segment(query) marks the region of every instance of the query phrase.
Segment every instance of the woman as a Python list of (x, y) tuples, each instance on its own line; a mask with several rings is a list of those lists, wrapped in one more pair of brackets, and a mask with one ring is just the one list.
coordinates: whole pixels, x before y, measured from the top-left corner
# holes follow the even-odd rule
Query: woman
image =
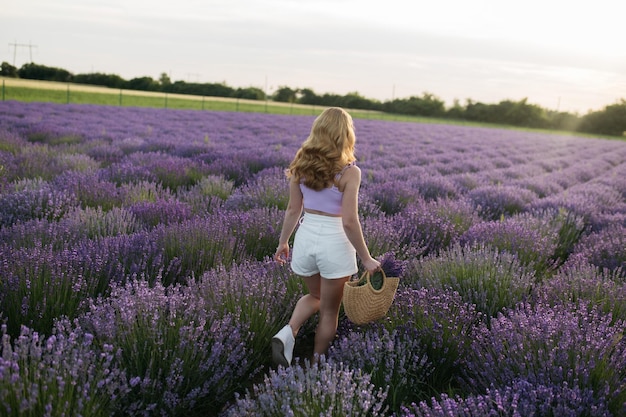
[(319, 320), (314, 343), (314, 358), (325, 354), (336, 335), (340, 305), (342, 300), (344, 284), (358, 271), (356, 254), (364, 266), (371, 274), (380, 268), (380, 263), (371, 256), (364, 239), (358, 215), (358, 195), (361, 179), (361, 171), (355, 164), (355, 136), (352, 118), (344, 109), (334, 107), (326, 109), (313, 123), (310, 134), (296, 154), (287, 171), (290, 193), (279, 242), (274, 259), (283, 266), (289, 256), (289, 240), (304, 209), (304, 213), (294, 240), (291, 268), (295, 273), (303, 278), (309, 292), (299, 299), (288, 323), (272, 339), (272, 356), (276, 364), (286, 366), (291, 364), (296, 335), (304, 322), (319, 311)]

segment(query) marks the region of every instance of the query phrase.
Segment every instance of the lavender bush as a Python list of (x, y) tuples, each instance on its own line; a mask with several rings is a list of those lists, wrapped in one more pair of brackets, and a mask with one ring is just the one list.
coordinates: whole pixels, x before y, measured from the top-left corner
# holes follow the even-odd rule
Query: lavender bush
[(117, 144), (113, 145), (110, 138), (101, 138), (93, 139), (86, 143), (85, 142), (82, 152), (89, 156), (94, 160), (101, 164), (102, 167), (109, 166), (122, 160), (124, 156), (124, 152)]
[(125, 159), (117, 163), (113, 164), (106, 168), (105, 174), (103, 175), (106, 180), (114, 183), (118, 186), (129, 183), (135, 184), (140, 182), (153, 183), (157, 183), (157, 177), (147, 166), (134, 163), (136, 162)]
[(194, 213), (203, 214), (208, 214), (212, 213), (221, 207), (223, 202), (232, 194), (234, 186), (233, 182), (227, 180), (220, 176), (210, 175), (201, 179), (193, 186), (183, 190), (178, 189), (178, 199), (190, 205)]
[(142, 229), (131, 212), (125, 209), (115, 209), (105, 212), (99, 207), (95, 209), (89, 207), (85, 209), (77, 208), (71, 210), (60, 221), (51, 221), (43, 219), (37, 219), (17, 223), (11, 226), (0, 229), (0, 240), (14, 248), (30, 248), (51, 246), (54, 251), (60, 251), (79, 244), (81, 241), (97, 239), (109, 236), (117, 236), (134, 233)]
[(51, 245), (57, 250), (59, 250), (77, 239), (68, 228), (62, 227), (58, 227), (61, 222), (50, 222), (46, 220), (29, 220), (31, 221), (21, 222), (8, 227), (0, 228), (0, 241), (6, 245), (14, 248), (14, 249), (26, 247), (45, 246)]
[(449, 247), (452, 243), (457, 241), (475, 224), (481, 224), (477, 213), (468, 201), (444, 199), (445, 200), (427, 201), (416, 202), (407, 206), (403, 212), (394, 216), (393, 225), (400, 235), (396, 245), (411, 247), (415, 242), (422, 242), (423, 255), (434, 254)]
[[(244, 149), (236, 149), (230, 148), (225, 150), (225, 155), (220, 152), (211, 156), (207, 163), (208, 174), (219, 175), (223, 175), (227, 180), (231, 181), (238, 187), (249, 182), (253, 178), (255, 174), (265, 169), (275, 167), (287, 167), (293, 155), (288, 155), (280, 145), (268, 148), (264, 146), (260, 149), (252, 143)], [(201, 161), (206, 159), (200, 157)]]
[(141, 226), (132, 210), (128, 210), (124, 208), (113, 208), (109, 211), (105, 212), (100, 207), (94, 208), (89, 208), (83, 209), (77, 209), (67, 214), (62, 220), (58, 222), (59, 228), (67, 230), (72, 235), (77, 237), (73, 240), (86, 239), (96, 239), (111, 236), (130, 235), (141, 230)]
[(20, 178), (17, 172), (18, 170), (19, 162), (16, 157), (17, 154), (22, 146), (24, 146), (25, 142), (20, 136), (14, 132), (3, 129), (0, 129), (0, 192), (4, 192), (11, 183)]
[(232, 235), (230, 223), (224, 222), (228, 220), (228, 214), (219, 214), (204, 218), (194, 218), (188, 221), (167, 226), (159, 225), (153, 233), (157, 245), (164, 248), (164, 262), (171, 271), (181, 271), (172, 275), (164, 275), (163, 279), (165, 284), (180, 282), (191, 276), (200, 276), (206, 271), (222, 264), (228, 265), (234, 262), (240, 262), (246, 259), (243, 243)]
[(394, 215), (404, 210), (409, 203), (420, 199), (419, 193), (411, 188), (407, 181), (399, 181), (395, 182), (383, 182), (377, 183), (367, 186), (367, 190), (368, 196), (378, 208), (379, 210), (388, 215)]
[(231, 315), (218, 318), (214, 311), (205, 309), (204, 301), (194, 293), (178, 287), (165, 288), (157, 282), (151, 289), (145, 281), (133, 281), (122, 287), (115, 287), (110, 297), (96, 300), (81, 320), (83, 327), (90, 329), (100, 342), (113, 345), (120, 349), (120, 366), (128, 377), (129, 390), (116, 404), (116, 411), (126, 415), (185, 415), (192, 409), (206, 413), (221, 409), (246, 379), (254, 375), (259, 370), (248, 367), (248, 351), (243, 342), (247, 338), (248, 328), (246, 323)]
[(141, 275), (153, 283), (162, 276), (181, 276), (180, 264), (173, 262), (166, 262), (164, 250), (159, 244), (153, 233), (141, 231), (130, 235), (123, 235), (83, 241), (76, 245), (76, 251), (83, 256), (86, 272), (85, 276), (89, 278), (91, 293), (95, 296), (108, 294), (110, 283), (122, 283)]
[[(193, 159), (174, 156), (170, 154), (159, 152), (134, 152), (127, 157), (123, 164), (119, 165), (126, 170), (119, 170), (117, 176), (112, 168), (111, 172), (113, 177), (120, 181), (125, 182), (132, 181), (136, 175), (143, 175), (145, 181), (154, 181), (164, 188), (174, 191), (181, 187), (187, 187), (192, 186), (205, 175), (210, 172), (202, 160), (197, 161)], [(132, 166), (133, 170), (129, 170)]]
[(509, 216), (521, 212), (529, 205), (533, 202), (536, 196), (532, 191), (512, 186), (492, 185), (478, 187), (470, 191), (467, 196), (479, 211), (482, 217), (488, 220), (496, 220), (504, 216)]
[(163, 188), (160, 184), (153, 181), (143, 180), (145, 181), (123, 183), (120, 187), (121, 192), (124, 198), (123, 203), (125, 206), (143, 202), (155, 202), (161, 200), (169, 200), (173, 198), (172, 193), (169, 189)]
[(367, 217), (363, 218), (362, 225), (364, 235), (366, 236), (368, 247), (371, 253), (383, 253), (394, 252), (399, 259), (414, 259), (424, 254), (427, 249), (427, 244), (423, 241), (416, 240), (407, 242), (403, 237), (403, 232), (408, 233), (413, 230), (409, 225), (403, 230), (397, 227), (399, 220), (393, 217), (370, 213)]
[(78, 205), (75, 195), (53, 189), (50, 184), (44, 181), (38, 180), (25, 180), (15, 184), (15, 191), (0, 196), (0, 227), (9, 226), (16, 223), (35, 219), (58, 220), (62, 218), (65, 214)]
[(474, 246), (478, 244), (486, 245), (497, 249), (502, 252), (513, 253), (523, 266), (534, 269), (539, 278), (554, 268), (557, 248), (559, 244), (559, 237), (560, 225), (553, 221), (552, 216), (544, 215), (538, 215), (518, 214), (500, 221), (493, 221), (478, 223), (469, 228), (459, 239), (460, 244)]
[[(584, 221), (586, 228), (598, 231), (609, 228), (613, 223), (612, 218), (624, 213), (624, 198), (615, 186), (608, 186), (597, 183), (590, 182), (581, 184), (573, 184), (560, 193), (551, 195), (532, 204), (533, 208), (541, 208), (564, 209), (581, 217)], [(607, 175), (611, 175), (610, 171)]]
[(129, 207), (129, 211), (137, 218), (139, 222), (149, 229), (157, 226), (161, 224), (166, 225), (173, 223), (180, 223), (193, 218), (192, 208), (186, 203), (175, 200), (158, 200), (154, 202), (144, 201), (136, 203)]
[(626, 278), (626, 246), (626, 226), (617, 225), (611, 228), (604, 229), (598, 232), (590, 234), (582, 238), (580, 244), (575, 247), (573, 251), (579, 258), (585, 259), (590, 263), (599, 267), (621, 272), (622, 276)]
[(289, 198), (289, 180), (285, 177), (285, 173), (283, 169), (277, 167), (275, 168), (268, 168), (261, 171), (254, 176), (249, 183), (238, 188), (226, 201), (226, 208), (236, 210), (247, 210), (255, 208), (277, 208), (281, 210), (285, 210), (287, 206)]
[(249, 350), (248, 359), (255, 367), (268, 366), (271, 356), (268, 340), (288, 322), (293, 308), (304, 291), (302, 282), (294, 278), (287, 268), (274, 263), (254, 261), (246, 261), (226, 268), (222, 266), (206, 272), (201, 278), (189, 284), (190, 291), (195, 293), (204, 300), (207, 309), (216, 313), (218, 317), (234, 316), (249, 326), (249, 337), (244, 341)]
[(19, 336), (12, 340), (7, 331), (6, 324), (1, 326), (2, 345), (0, 347), (0, 413), (4, 416), (25, 417), (81, 415), (90, 416), (110, 416), (121, 396), (125, 395), (129, 389), (123, 372), (116, 366), (120, 351), (110, 344), (97, 345), (92, 334), (66, 320), (60, 320), (54, 327), (50, 335), (46, 336), (26, 327), (22, 327)]
[(563, 264), (569, 257), (574, 250), (575, 246), (586, 231), (585, 223), (583, 218), (564, 209), (561, 209), (556, 212), (550, 211), (546, 211), (550, 219), (550, 224), (557, 229), (558, 233), (557, 246), (554, 255), (554, 259), (557, 266)]
[(432, 379), (434, 365), (428, 360), (427, 349), (421, 339), (418, 331), (414, 326), (406, 325), (394, 328), (391, 332), (380, 326), (373, 326), (359, 332), (350, 332), (339, 336), (339, 340), (335, 341), (329, 352), (329, 361), (343, 364), (352, 369), (357, 369), (365, 374), (369, 374), (372, 385), (387, 391), (386, 403), (390, 411), (394, 412), (399, 410), (402, 404), (423, 399), (430, 390), (429, 383)]
[(503, 308), (512, 307), (524, 300), (529, 296), (535, 280), (533, 271), (525, 268), (513, 254), (488, 246), (481, 245), (475, 246), (461, 246), (457, 244), (437, 256), (430, 256), (417, 260), (411, 264), (407, 273), (407, 284), (415, 288), (422, 287), (444, 289), (448, 288), (459, 293), (464, 301), (474, 304), (479, 312), (485, 313), (489, 317), (495, 317)]
[[(253, 259), (262, 260), (273, 255), (276, 248), (276, 236), (280, 234), (280, 230), (284, 216), (283, 212), (272, 207), (266, 208), (251, 209), (246, 211), (222, 211), (220, 217), (223, 222), (231, 229), (231, 233), (236, 239), (238, 243), (243, 250), (243, 254)], [(224, 260), (226, 264), (230, 262)]]
[(596, 400), (607, 403), (611, 412), (618, 414), (625, 412), (626, 394), (626, 341), (623, 337), (626, 326), (622, 320), (615, 321), (593, 309), (579, 308), (566, 305), (548, 306), (539, 302), (534, 306), (524, 304), (503, 314), (478, 330), (467, 358), (468, 387), (479, 392), (491, 387), (505, 387), (521, 378), (532, 384), (565, 386), (592, 391)]
[(85, 208), (89, 207), (105, 211), (109, 211), (113, 208), (122, 206), (125, 197), (122, 189), (112, 182), (104, 178), (104, 171), (100, 170), (95, 172), (87, 172), (87, 173), (71, 171), (65, 172), (54, 179), (54, 186), (58, 189), (63, 190), (67, 193), (75, 195), (81, 207)]
[(2, 280), (0, 284), (0, 310), (8, 320), (7, 330), (10, 335), (17, 337), (20, 327), (24, 325), (44, 334), (50, 334), (55, 320), (64, 315), (75, 317), (83, 306), (88, 296), (89, 285), (85, 276), (89, 274), (84, 270), (83, 258), (79, 253), (65, 252), (60, 257), (49, 247), (38, 247), (31, 249), (15, 249), (5, 246), (1, 248), (4, 262), (0, 264)]
[(21, 147), (19, 152), (14, 155), (15, 171), (13, 175), (16, 180), (23, 179), (41, 179), (48, 182), (58, 175), (68, 170), (70, 167), (63, 162), (60, 156), (65, 154), (57, 149), (52, 149), (47, 146), (42, 146), (37, 145), (33, 146), (25, 146)]
[(623, 274), (621, 270), (614, 271), (592, 265), (579, 257), (577, 261), (572, 261), (564, 267), (553, 277), (546, 281), (535, 290), (535, 297), (543, 303), (552, 305), (561, 304), (565, 305), (570, 304), (576, 305), (580, 304), (589, 309), (595, 308), (617, 320), (626, 320), (626, 282), (623, 278)]
[(42, 333), (49, 333), (56, 318), (63, 316), (73, 318), (85, 310), (88, 298), (109, 294), (111, 283), (123, 283), (130, 277), (141, 275), (154, 282), (162, 272), (179, 277), (180, 271), (164, 265), (162, 249), (158, 248), (150, 235), (143, 233), (127, 236), (109, 237), (96, 240), (83, 240), (75, 244), (71, 248), (65, 247), (57, 251), (51, 246), (36, 245), (32, 248), (14, 248), (4, 245), (0, 246), (1, 257), (4, 261), (0, 265), (0, 276), (4, 277), (0, 282), (0, 307), (8, 321), (9, 334), (16, 336), (19, 332), (20, 325), (26, 325)]
[(437, 399), (433, 398), (429, 403), (425, 401), (405, 407), (399, 415), (405, 417), (473, 417), (496, 416), (519, 417), (529, 416), (546, 417), (560, 416), (565, 417), (577, 417), (581, 416), (596, 417), (609, 417), (613, 415), (609, 410), (605, 401), (594, 398), (592, 390), (575, 387), (571, 388), (565, 384), (560, 386), (533, 385), (521, 379), (504, 388), (495, 388), (487, 389), (486, 394), (474, 395), (463, 398), (459, 396), (451, 397), (444, 393)]
[[(419, 342), (426, 350), (426, 356), (433, 367), (432, 372), (428, 374), (427, 384), (421, 386), (423, 390), (412, 394), (422, 398), (444, 391), (458, 388), (460, 379), (463, 374), (462, 360), (465, 356), (470, 346), (475, 326), (482, 320), (482, 315), (470, 304), (464, 302), (458, 293), (446, 290), (422, 288), (418, 290), (407, 288), (402, 288), (397, 291), (396, 297), (389, 311), (387, 321), (383, 323), (387, 329), (392, 332), (396, 329), (413, 329)], [(427, 367), (420, 371), (420, 376), (426, 376)], [(348, 331), (355, 331), (350, 327)]]
[(270, 370), (263, 383), (255, 384), (252, 393), (248, 392), (244, 397), (238, 397), (235, 405), (223, 415), (233, 417), (245, 415), (266, 416), (292, 416), (296, 417), (321, 416), (345, 416), (384, 415), (386, 411), (383, 404), (386, 394), (383, 390), (375, 388), (367, 374), (352, 370), (343, 364), (328, 362), (322, 358), (320, 362), (306, 367), (294, 366), (287, 368), (281, 367), (277, 370)]

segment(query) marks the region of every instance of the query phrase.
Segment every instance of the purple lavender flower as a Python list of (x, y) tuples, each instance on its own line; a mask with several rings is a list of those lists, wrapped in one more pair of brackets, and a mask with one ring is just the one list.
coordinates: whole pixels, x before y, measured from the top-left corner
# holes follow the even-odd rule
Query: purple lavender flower
[(151, 202), (155, 202), (158, 200), (170, 200), (174, 198), (171, 191), (167, 188), (163, 188), (160, 184), (153, 181), (144, 181), (123, 183), (120, 187), (120, 192), (123, 197), (123, 204), (126, 206), (145, 201)]
[(392, 222), (394, 228), (399, 235), (398, 244), (410, 247), (417, 244), (423, 248), (423, 256), (436, 253), (448, 247), (457, 240), (471, 227), (480, 221), (476, 211), (467, 200), (453, 200), (443, 199), (429, 202), (416, 202), (408, 205), (404, 211), (395, 215)]
[(622, 273), (622, 276), (626, 277), (626, 226), (614, 226), (583, 237), (573, 250), (574, 254), (594, 265)]
[(122, 287), (114, 287), (110, 298), (94, 300), (89, 311), (81, 319), (84, 328), (89, 328), (96, 338), (121, 349), (120, 366), (131, 381), (129, 390), (115, 405), (118, 413), (138, 415), (154, 413), (159, 414), (177, 415), (191, 409), (201, 412), (219, 410), (257, 369), (250, 367), (247, 348), (244, 344), (248, 331), (247, 324), (233, 315), (220, 316), (213, 310), (207, 310), (204, 300), (195, 293), (176, 286), (166, 288), (157, 282), (152, 288), (146, 281), (134, 281)]
[(495, 317), (503, 308), (515, 306), (519, 302), (526, 300), (535, 281), (534, 272), (521, 264), (516, 256), (508, 252), (504, 252), (489, 246), (461, 246), (457, 244), (437, 255), (431, 255), (422, 259), (416, 260), (410, 264), (404, 283), (415, 288), (424, 287), (428, 288), (449, 289), (458, 292), (465, 301), (475, 305), (478, 311), (485, 313), (489, 317)]
[(393, 252), (398, 259), (412, 259), (423, 254), (427, 247), (423, 241), (408, 239), (402, 234), (407, 235), (414, 230), (413, 225), (407, 222), (406, 227), (400, 228), (398, 225), (400, 221), (398, 218), (381, 215), (376, 216), (371, 215), (364, 218), (362, 222), (363, 233), (366, 239), (370, 251), (372, 254)]
[(572, 185), (561, 193), (550, 196), (533, 203), (533, 207), (540, 208), (564, 209), (577, 215), (584, 219), (585, 225), (596, 231), (607, 228), (612, 224), (611, 220), (613, 216), (617, 216), (626, 212), (626, 204), (620, 192), (614, 188), (595, 182), (590, 182), (586, 183), (577, 183)]
[(192, 210), (190, 206), (185, 203), (175, 200), (157, 200), (156, 202), (142, 201), (130, 206), (129, 211), (143, 224), (148, 228), (154, 227), (160, 224), (167, 225), (171, 223), (179, 223), (192, 218)]
[(74, 243), (69, 247), (65, 246), (58, 250), (51, 245), (43, 246), (36, 243), (34, 247), (14, 248), (4, 245), (0, 245), (1, 256), (0, 273), (4, 278), (0, 283), (0, 310), (7, 314), (10, 334), (17, 335), (21, 323), (41, 332), (49, 333), (56, 318), (63, 316), (74, 318), (86, 308), (88, 298), (109, 293), (109, 284), (116, 282), (124, 282), (129, 278), (141, 275), (154, 282), (162, 273), (172, 272), (170, 266), (164, 264), (162, 248), (157, 247), (153, 237), (144, 233), (136, 234), (102, 238), (96, 240), (84, 239)]
[(412, 189), (410, 185), (407, 181), (402, 180), (391, 182), (389, 181), (371, 184), (364, 188), (364, 192), (367, 193), (368, 198), (384, 213), (388, 215), (393, 215), (404, 210), (407, 205), (411, 202), (421, 198), (418, 192)]
[(499, 221), (493, 221), (478, 223), (470, 227), (459, 239), (460, 245), (487, 245), (515, 255), (522, 265), (533, 268), (540, 275), (554, 268), (556, 253), (559, 241), (560, 224), (553, 221), (553, 216), (537, 214), (533, 215), (519, 214)]
[(373, 326), (361, 332), (350, 332), (340, 336), (333, 344), (329, 352), (329, 361), (343, 364), (351, 369), (357, 369), (366, 374), (370, 374), (371, 382), (377, 387), (388, 391), (386, 403), (391, 411), (398, 411), (401, 404), (410, 401), (416, 401), (423, 398), (431, 391), (430, 383), (435, 366), (429, 361), (426, 347), (420, 337), (417, 329), (410, 325), (395, 327), (391, 332), (380, 326)]
[(225, 204), (225, 208), (231, 210), (249, 210), (253, 208), (268, 207), (275, 207), (281, 210), (285, 210), (289, 199), (289, 192), (288, 181), (285, 176), (284, 169), (277, 167), (265, 169), (256, 174), (249, 183), (241, 186), (232, 194), (228, 198)]
[(598, 309), (605, 314), (610, 315), (613, 320), (626, 320), (626, 284), (621, 270), (611, 270), (590, 264), (580, 257), (575, 256), (552, 277), (544, 281), (534, 292), (534, 296), (543, 303), (551, 305), (562, 304), (566, 305), (573, 303), (580, 304), (589, 309)]
[(555, 385), (590, 390), (596, 400), (606, 402), (613, 413), (620, 413), (626, 398), (626, 388), (623, 383), (626, 373), (626, 341), (623, 337), (626, 326), (622, 320), (613, 321), (611, 317), (584, 306), (557, 305), (552, 307), (539, 303), (534, 306), (522, 304), (517, 308), (508, 311), (481, 328), (474, 335), (474, 341), (467, 357), (467, 388), (478, 393), (493, 386), (497, 388), (508, 386), (520, 378), (532, 384), (551, 386)]
[(495, 220), (501, 217), (518, 213), (524, 211), (536, 198), (536, 194), (529, 190), (511, 186), (499, 185), (493, 186), (484, 186), (476, 188), (468, 193), (468, 197), (474, 204), (484, 218), (488, 220)]
[(393, 277), (402, 277), (407, 269), (407, 262), (400, 260), (396, 258), (394, 252), (388, 252), (381, 255), (378, 259), (380, 263), (381, 268), (385, 273), (386, 276)]
[(104, 171), (90, 172), (83, 172), (67, 171), (55, 178), (54, 185), (58, 190), (63, 190), (68, 193), (75, 195), (83, 208), (87, 207), (100, 208), (106, 211), (110, 210), (114, 207), (120, 207), (124, 200), (123, 190), (114, 183), (104, 178)]
[(105, 212), (100, 207), (94, 208), (87, 207), (86, 209), (77, 209), (67, 214), (58, 224), (60, 230), (69, 232), (58, 240), (65, 239), (65, 244), (73, 241), (77, 242), (86, 238), (91, 239), (113, 236), (130, 235), (141, 230), (141, 225), (132, 211), (124, 208), (113, 208)]
[(0, 228), (20, 222), (36, 219), (58, 220), (77, 205), (77, 200), (75, 195), (54, 189), (49, 183), (38, 180), (26, 180), (17, 184), (15, 192), (0, 195)]
[(575, 417), (583, 415), (593, 417), (608, 417), (614, 415), (609, 411), (606, 401), (595, 399), (591, 390), (565, 385), (533, 385), (522, 379), (504, 388), (495, 388), (487, 389), (485, 394), (471, 395), (464, 398), (458, 395), (452, 397), (442, 392), (439, 398), (432, 398), (430, 404), (426, 401), (404, 407), (398, 415), (404, 417), (466, 417), (501, 416), (552, 416)]
[(192, 207), (193, 212), (200, 215), (207, 214), (211, 214), (222, 208), (224, 202), (233, 192), (234, 183), (220, 176), (210, 175), (199, 180), (195, 185), (184, 190), (177, 190), (177, 199), (188, 204)]
[[(393, 332), (397, 329), (409, 329), (406, 334), (412, 334), (415, 339), (412, 343), (418, 343), (424, 347), (428, 360), (434, 367), (427, 380), (427, 386), (421, 391), (412, 394), (421, 397), (443, 391), (458, 385), (458, 380), (461, 376), (461, 361), (466, 355), (471, 343), (474, 327), (482, 320), (482, 316), (473, 305), (464, 302), (458, 293), (448, 290), (422, 288), (418, 290), (406, 288), (399, 288), (384, 325), (388, 331)], [(354, 332), (354, 328), (350, 326), (345, 330), (340, 331), (340, 334)], [(419, 375), (426, 376), (424, 368)]]
[(371, 383), (368, 375), (339, 363), (326, 362), (322, 357), (319, 363), (305, 367), (295, 366), (270, 371), (262, 383), (255, 384), (252, 392), (247, 392), (244, 397), (237, 396), (237, 402), (225, 412), (226, 416), (254, 415), (259, 416), (311, 416), (315, 415), (326, 416), (338, 415), (345, 416), (384, 415), (385, 411), (383, 404), (386, 394), (384, 390), (378, 389)]
[(208, 271), (198, 279), (188, 283), (189, 290), (205, 300), (207, 309), (215, 312), (219, 315), (232, 315), (247, 323), (251, 330), (245, 344), (251, 348), (248, 354), (249, 361), (257, 366), (268, 366), (270, 357), (269, 352), (271, 337), (289, 320), (293, 307), (304, 291), (302, 282), (294, 278), (288, 268), (283, 267), (273, 262), (246, 261), (226, 267), (220, 266)]
[(67, 320), (61, 320), (55, 324), (50, 335), (46, 336), (23, 326), (18, 337), (12, 340), (7, 331), (7, 326), (3, 324), (0, 334), (2, 338), (0, 361), (0, 414), (5, 416), (44, 415), (56, 416), (67, 415), (68, 410), (77, 415), (106, 416), (113, 414), (115, 400), (129, 391), (123, 373), (118, 366), (118, 353), (110, 346), (105, 346), (104, 351), (95, 345), (93, 335)]

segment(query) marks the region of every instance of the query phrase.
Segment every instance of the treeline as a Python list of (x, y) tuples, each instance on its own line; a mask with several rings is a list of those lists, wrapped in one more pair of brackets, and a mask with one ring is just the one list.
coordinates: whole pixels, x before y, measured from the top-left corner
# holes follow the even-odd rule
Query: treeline
[(270, 97), (259, 87), (234, 88), (222, 83), (191, 83), (183, 81), (172, 81), (166, 73), (162, 73), (158, 80), (145, 76), (126, 80), (115, 74), (94, 73), (74, 74), (64, 69), (31, 63), (25, 64), (19, 69), (3, 61), (1, 65), (0, 75), (7, 77), (77, 83), (102, 86), (112, 88), (194, 95), (262, 100), (310, 105), (337, 106), (354, 109), (382, 111), (387, 113), (471, 121), (534, 128), (563, 130), (617, 136), (623, 136), (626, 132), (626, 99), (608, 106), (601, 110), (582, 115), (546, 109), (534, 104), (529, 103), (524, 99), (518, 101), (504, 100), (496, 104), (486, 104), (468, 99), (464, 104), (456, 100), (451, 107), (446, 107), (445, 102), (431, 93), (396, 99), (382, 102), (364, 97), (357, 92), (352, 92), (345, 95), (329, 94), (319, 95), (309, 88), (294, 88), (281, 86)]

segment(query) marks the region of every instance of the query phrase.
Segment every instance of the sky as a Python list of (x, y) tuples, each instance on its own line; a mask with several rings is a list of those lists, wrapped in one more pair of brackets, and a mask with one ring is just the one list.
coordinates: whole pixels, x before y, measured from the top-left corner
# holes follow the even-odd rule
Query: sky
[(318, 96), (327, 93), (343, 95), (355, 92), (367, 98), (383, 101), (432, 94), (451, 107), (456, 99), (463, 105), (469, 100), (494, 104), (504, 100), (523, 100), (548, 109), (583, 114), (626, 100), (626, 7), (620, 0), (527, 0), (523, 1), (487, 0), (56, 0), (0, 0), (0, 59), (18, 67), (29, 62), (66, 69), (74, 74), (96, 72), (120, 75), (124, 79), (147, 76), (157, 79), (165, 72), (173, 81), (223, 83), (234, 88), (259, 87), (269, 95), (281, 87), (312, 89)]

